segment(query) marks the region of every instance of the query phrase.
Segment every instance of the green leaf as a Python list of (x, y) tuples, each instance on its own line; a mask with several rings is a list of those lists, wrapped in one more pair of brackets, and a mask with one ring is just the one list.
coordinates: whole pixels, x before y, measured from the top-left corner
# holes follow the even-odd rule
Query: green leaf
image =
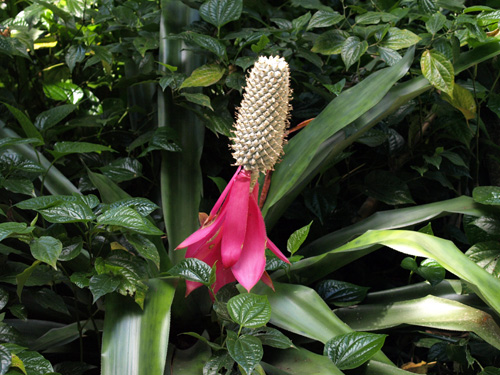
[(252, 374), (253, 370), (260, 362), (263, 356), (263, 350), (262, 345), (259, 339), (253, 336), (246, 335), (242, 335), (239, 337), (232, 331), (228, 331), (228, 334), (226, 342), (227, 348), (230, 355), (244, 370), (246, 374)]
[(427, 20), (426, 24), (426, 28), (428, 32), (434, 35), (439, 31), (442, 29), (446, 22), (446, 17), (440, 13), (439, 12), (434, 14)]
[(96, 275), (91, 277), (89, 284), (89, 288), (93, 296), (93, 304), (101, 297), (105, 295), (113, 292), (117, 289), (120, 284), (120, 278), (109, 274), (102, 274)]
[(66, 104), (64, 105), (58, 106), (45, 111), (39, 114), (36, 119), (34, 125), (37, 128), (41, 130), (46, 130), (56, 125), (74, 111), (77, 107), (72, 104)]
[(345, 40), (342, 46), (341, 52), (341, 56), (343, 61), (346, 66), (346, 70), (360, 59), (368, 49), (368, 44), (365, 40), (361, 41), (355, 36), (351, 36)]
[(195, 282), (199, 282), (205, 285), (209, 286), (211, 281), (210, 278), (212, 269), (204, 262), (198, 259), (194, 258), (188, 258), (181, 261), (176, 265), (168, 271), (172, 275), (177, 276), (181, 276), (191, 281)]
[(32, 265), (23, 270), (20, 274), (16, 275), (16, 291), (20, 301), (21, 299), (22, 291), (25, 285), (37, 266), (41, 263), (40, 260), (35, 260)]
[(473, 191), (472, 197), (476, 202), (487, 205), (500, 205), (500, 187), (496, 186), (479, 186), (481, 187), (476, 187)]
[(436, 88), (443, 91), (452, 97), (453, 97), (454, 81), (454, 69), (452, 64), (444, 55), (437, 51), (433, 50), (426, 50), (422, 55), (420, 62), (423, 75)]
[(42, 136), (24, 112), (6, 103), (1, 103), (6, 106), (8, 110), (9, 110), (19, 123), (23, 129), (24, 132), (28, 138), (35, 138), (40, 141), (35, 145), (41, 145), (45, 143)]
[(201, 18), (207, 22), (219, 28), (232, 21), (238, 20), (241, 16), (243, 5), (243, 0), (209, 0), (202, 4), (199, 9)]
[(263, 34), (257, 43), (251, 45), (251, 49), (254, 53), (258, 54), (268, 45), (270, 41), (268, 37), (264, 34)]
[(154, 243), (147, 238), (139, 234), (134, 234), (126, 234), (125, 236), (128, 242), (130, 242), (132, 245), (141, 256), (152, 261), (159, 268), (160, 263), (160, 259), (158, 251)]
[(342, 30), (330, 30), (321, 34), (315, 41), (311, 51), (319, 54), (327, 55), (340, 54), (342, 51), (343, 44), (350, 35), (346, 31)]
[(103, 174), (112, 179), (118, 183), (125, 181), (131, 180), (138, 177), (142, 176), (142, 164), (136, 159), (128, 157), (113, 160), (112, 162), (103, 167), (99, 168), (99, 169)]
[(141, 157), (152, 151), (157, 150), (161, 150), (173, 152), (178, 152), (182, 151), (182, 150), (178, 143), (178, 136), (174, 130), (166, 126), (160, 127), (155, 130), (149, 143), (147, 148), (138, 156)]
[(429, 14), (433, 14), (437, 11), (437, 7), (436, 0), (419, 0), (418, 3), (420, 9), (425, 13)]
[(3, 137), (0, 141), (0, 150), (7, 148), (11, 148), (9, 147), (22, 144), (27, 144), (38, 143), (41, 141), (37, 138), (27, 138), (7, 137)]
[(28, 375), (46, 375), (49, 373), (53, 373), (54, 371), (51, 363), (40, 354), (34, 351), (24, 351), (17, 354), (18, 358), (20, 359), (24, 366)]
[(473, 261), (478, 265), (497, 278), (500, 278), (500, 247), (498, 241), (490, 241), (486, 242), (477, 243), (467, 250), (466, 255)]
[(31, 180), (23, 178), (8, 178), (0, 182), (0, 186), (12, 192), (32, 196), (36, 195), (35, 194), (34, 186)]
[(51, 223), (65, 223), (88, 222), (93, 220), (96, 218), (90, 207), (82, 203), (78, 202), (61, 202), (50, 207), (37, 210), (43, 215), (44, 219)]
[(315, 288), (318, 293), (327, 304), (337, 306), (349, 306), (357, 304), (365, 299), (367, 292), (370, 288), (355, 285), (347, 282), (334, 280), (323, 280)]
[(443, 100), (444, 99), (461, 112), (467, 120), (476, 119), (476, 103), (475, 99), (473, 95), (470, 91), (456, 83), (453, 86), (453, 94), (450, 98), (447, 94), (443, 95)]
[(225, 72), (225, 68), (218, 64), (208, 64), (200, 67), (194, 70), (190, 76), (184, 80), (180, 87), (180, 89), (188, 87), (206, 87), (214, 84), (221, 79)]
[(12, 361), (10, 352), (5, 346), (1, 345), (0, 346), (0, 375), (2, 375), (6, 374), (11, 365)]
[(5, 223), (0, 223), (0, 241), (14, 234), (27, 234), (31, 233), (34, 229), (34, 227), (27, 227), (26, 223), (8, 222), (3, 222)]
[(260, 339), (261, 343), (264, 345), (273, 347), (281, 349), (286, 349), (294, 347), (293, 342), (280, 331), (274, 328), (268, 327), (261, 327), (257, 329), (252, 329), (244, 330), (244, 333), (250, 335), (254, 336)]
[(182, 93), (181, 95), (185, 97), (188, 101), (202, 106), (210, 109), (213, 110), (210, 99), (210, 97), (201, 93)]
[(83, 247), (83, 242), (81, 237), (76, 237), (71, 240), (70, 243), (67, 243), (62, 246), (64, 246), (60, 255), (59, 258), (60, 261), (68, 261), (74, 259), (80, 254)]
[(358, 332), (352, 332), (334, 337), (325, 344), (324, 355), (328, 356), (338, 368), (342, 370), (353, 369), (358, 367), (373, 357), (373, 355), (381, 349), (384, 343), (386, 335)]
[(50, 265), (55, 269), (57, 269), (56, 264), (59, 257), (62, 251), (63, 247), (61, 241), (53, 237), (49, 236), (43, 236), (30, 241), (30, 247), (31, 253), (35, 259), (39, 260)]
[(443, 281), (446, 273), (446, 271), (440, 264), (435, 261), (431, 259), (426, 259), (421, 262), (419, 267), (417, 268), (416, 273), (417, 273), (428, 281), (432, 286), (436, 285), (442, 281)]
[(226, 48), (224, 44), (217, 39), (207, 35), (194, 33), (195, 32), (189, 32), (185, 34), (187, 35), (189, 40), (193, 42), (202, 48), (207, 50), (213, 53), (225, 61), (226, 55)]
[(228, 311), (233, 321), (244, 327), (252, 328), (256, 328), (266, 325), (271, 316), (271, 307), (266, 296), (263, 296), (249, 293), (247, 294), (241, 294), (231, 298), (227, 304)]
[(391, 27), (380, 45), (383, 47), (388, 48), (395, 50), (398, 50), (412, 46), (419, 42), (421, 38), (417, 35), (410, 31), (406, 29), (400, 29), (396, 27)]
[(395, 176), (391, 172), (379, 170), (374, 170), (366, 175), (365, 180), (365, 193), (370, 196), (390, 205), (395, 205), (415, 203), (411, 196), (409, 189), (406, 183)]
[(84, 59), (85, 58), (86, 50), (82, 45), (71, 45), (68, 49), (65, 55), (65, 61), (70, 70), (71, 74), (72, 73), (77, 63), (81, 63)]
[(414, 258), (409, 257), (405, 257), (401, 262), (400, 266), (404, 269), (412, 271), (417, 271), (418, 267), (417, 263)]
[(477, 375), (500, 375), (500, 368), (493, 367), (491, 366), (486, 366), (488, 367), (484, 367), (484, 369)]
[(127, 207), (134, 208), (139, 214), (143, 216), (147, 216), (159, 208), (156, 204), (145, 198), (139, 197), (132, 198), (128, 198), (117, 200), (110, 204), (109, 207), (112, 209), (122, 207)]
[(101, 225), (116, 226), (143, 234), (152, 235), (161, 235), (164, 233), (160, 230), (149, 221), (143, 217), (134, 209), (122, 206), (122, 207), (111, 208), (97, 218), (97, 223)]
[(328, 27), (336, 24), (345, 18), (337, 12), (332, 10), (319, 10), (313, 14), (310, 20), (306, 30), (307, 31), (314, 28)]
[(312, 13), (308, 12), (297, 18), (292, 20), (292, 28), (294, 32), (298, 32), (303, 29), (306, 24), (308, 23), (311, 18), (311, 14)]
[(401, 60), (402, 56), (396, 51), (392, 49), (378, 46), (378, 49), (381, 59), (385, 61), (387, 65), (392, 66), (394, 65)]
[[(51, 99), (58, 101), (62, 101), (76, 105), (83, 99), (85, 95), (83, 89), (73, 83), (69, 82), (60, 82), (53, 84), (43, 84), (43, 90), (46, 96)], [(92, 48), (99, 47), (96, 46)]]
[(299, 229), (292, 233), (287, 242), (287, 251), (288, 251), (293, 255), (300, 247), (306, 239), (309, 233), (310, 228), (313, 222), (311, 221), (309, 224)]
[(117, 152), (110, 147), (102, 145), (85, 142), (73, 142), (67, 141), (65, 142), (56, 142), (54, 145), (54, 151), (49, 151), (54, 157), (59, 158), (66, 155), (77, 153), (88, 153), (95, 152), (100, 154), (101, 152), (106, 151)]
[(71, 315), (70, 314), (67, 307), (62, 297), (58, 294), (50, 289), (44, 288), (33, 294), (35, 302), (43, 308), (53, 310), (53, 311), (67, 315)]

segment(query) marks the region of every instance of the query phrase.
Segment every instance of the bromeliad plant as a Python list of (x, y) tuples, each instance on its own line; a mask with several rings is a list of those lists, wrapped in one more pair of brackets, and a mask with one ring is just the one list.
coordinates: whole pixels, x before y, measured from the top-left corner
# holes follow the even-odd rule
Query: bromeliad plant
[[(271, 240), (267, 238), (264, 221), (258, 205), (259, 184), (257, 180), (260, 172), (271, 171), (281, 154), (288, 120), (290, 89), (288, 64), (283, 58), (273, 57), (260, 57), (250, 72), (242, 103), (238, 113), (232, 147), (234, 151), (233, 155), (239, 167), (218, 200), (200, 229), (180, 244), (178, 248), (188, 247), (186, 257), (200, 259), (212, 267), (216, 264), (217, 273), (213, 292), (215, 293), (225, 284), (236, 280), (249, 292), (260, 279), (272, 287), (272, 283), (265, 269), (266, 264), (265, 249), (268, 248), (282, 261), (289, 263), (287, 259)], [(188, 281), (187, 295), (199, 285)]]
[[(465, 8), (461, 1), (340, 3), (294, 0), (275, 8), (272, 2), (229, 0), (143, 2), (139, 0), (98, 2), (72, 1), (5, 2), (0, 9), (0, 54), (9, 60), (0, 67), (0, 184), (2, 189), (0, 212), (0, 374), (231, 374), (400, 374), (413, 367), (419, 371), (489, 375), (498, 372), (500, 340), (498, 293), (498, 188), (479, 185), (495, 184), (478, 161), (496, 152), (495, 131), (498, 119), (497, 66), (480, 63), (499, 55), (498, 10), (484, 5)], [(282, 146), (289, 107), (288, 71), (285, 60), (290, 66), (294, 94), (292, 123), (309, 123)], [(257, 205), (259, 173), (274, 169), (269, 193), (261, 212)], [(364, 213), (350, 226), (354, 211), (375, 202), (385, 211)], [(268, 233), (283, 250), (289, 231), (310, 222), (287, 240), (288, 260), (268, 238)], [(226, 135), (231, 138), (238, 172), (224, 168), (230, 164)], [(200, 207), (214, 207), (197, 232)], [(232, 114), (247, 84), (234, 130)], [(221, 187), (222, 195), (214, 200), (212, 180)], [(213, 302), (204, 288), (193, 290), (202, 283), (211, 290)], [(179, 275), (187, 279), (187, 298)], [(256, 64), (247, 79), (245, 71)], [(275, 289), (258, 283), (261, 279)]]

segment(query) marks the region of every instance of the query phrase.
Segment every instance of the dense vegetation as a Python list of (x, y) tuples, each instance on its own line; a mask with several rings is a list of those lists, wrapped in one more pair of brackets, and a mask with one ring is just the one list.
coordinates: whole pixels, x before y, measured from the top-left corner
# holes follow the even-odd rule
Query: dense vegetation
[[(177, 374), (402, 374), (408, 371), (433, 374), (500, 374), (500, 92), (499, 88), (500, 8), (494, 0), (475, 5), (462, 0), (376, 1), (336, 0), (164, 0), (157, 2), (142, 0), (8, 0), (0, 3), (0, 338), (0, 375)], [(184, 260), (184, 251), (173, 249), (199, 227), (199, 212), (209, 212), (235, 170), (229, 146), (235, 111), (241, 102), (247, 72), (260, 55), (284, 57), (290, 66), (293, 95), (288, 140), (281, 162), (266, 177), (271, 186), (260, 198), (268, 236), (293, 262), (290, 267), (269, 253), (267, 266), (276, 290), (258, 284), (249, 295), (230, 283), (212, 300), (207, 288), (200, 288), (185, 298), (185, 279), (213, 285), (214, 270), (202, 262)]]

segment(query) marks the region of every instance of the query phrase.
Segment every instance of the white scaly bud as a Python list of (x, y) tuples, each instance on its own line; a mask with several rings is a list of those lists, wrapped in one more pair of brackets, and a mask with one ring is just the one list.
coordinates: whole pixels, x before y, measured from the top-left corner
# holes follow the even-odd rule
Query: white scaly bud
[(289, 102), (291, 97), (289, 67), (284, 58), (276, 57), (267, 57), (261, 56), (249, 73), (241, 106), (238, 110), (232, 146), (233, 156), (236, 160), (235, 165), (241, 165), (245, 170), (258, 172), (253, 174), (258, 177), (258, 173), (272, 170), (283, 151), (284, 136), (289, 123), (288, 119), (290, 108)]

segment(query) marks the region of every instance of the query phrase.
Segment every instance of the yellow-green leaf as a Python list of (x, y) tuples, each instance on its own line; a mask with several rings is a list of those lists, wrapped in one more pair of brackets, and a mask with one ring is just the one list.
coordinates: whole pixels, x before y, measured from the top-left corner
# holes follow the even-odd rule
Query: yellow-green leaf
[(454, 84), (452, 97), (446, 94), (443, 95), (443, 99), (444, 99), (457, 109), (462, 112), (466, 120), (470, 120), (476, 118), (476, 103), (473, 96), (471, 92), (458, 84)]
[(193, 71), (190, 77), (187, 78), (182, 84), (180, 88), (193, 87), (206, 87), (214, 84), (221, 79), (225, 72), (225, 68), (219, 65), (215, 64), (208, 64), (200, 67)]
[(426, 50), (422, 55), (421, 60), (420, 60), (422, 72), (425, 77), (435, 88), (445, 92), (450, 96), (453, 97), (454, 83), (454, 69), (452, 63), (441, 53), (435, 50)]
[(396, 27), (391, 27), (387, 33), (381, 45), (383, 47), (392, 49), (397, 50), (409, 47), (419, 42), (421, 38), (417, 35), (410, 31), (406, 29), (400, 29)]

